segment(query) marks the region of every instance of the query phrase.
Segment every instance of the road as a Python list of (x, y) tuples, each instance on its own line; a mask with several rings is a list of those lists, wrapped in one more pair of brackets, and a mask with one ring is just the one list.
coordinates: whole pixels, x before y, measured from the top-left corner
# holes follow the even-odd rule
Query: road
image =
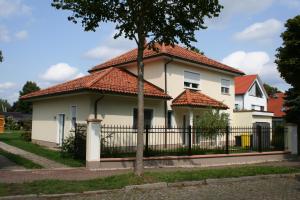
[(219, 200), (236, 199), (240, 200), (245, 199), (258, 200), (262, 199), (267, 200), (280, 200), (284, 199), (289, 200), (300, 200), (300, 177), (293, 178), (289, 177), (284, 178), (280, 177), (272, 178), (261, 178), (245, 181), (238, 181), (210, 183), (196, 186), (182, 187), (170, 187), (158, 189), (146, 189), (122, 190), (117, 190), (101, 194), (91, 194), (87, 196), (67, 197), (61, 199), (70, 200), (68, 199), (77, 200), (81, 199), (94, 200), (109, 200), (118, 199), (123, 200), (127, 199), (134, 200), (188, 200), (195, 199), (204, 200), (217, 199)]

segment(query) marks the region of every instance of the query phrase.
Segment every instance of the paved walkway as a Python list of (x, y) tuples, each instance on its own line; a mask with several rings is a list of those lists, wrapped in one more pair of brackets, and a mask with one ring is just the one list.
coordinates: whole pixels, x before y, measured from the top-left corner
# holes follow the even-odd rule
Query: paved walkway
[[(68, 169), (58, 169), (52, 170), (48, 169), (32, 170), (8, 171), (0, 170), (0, 183), (12, 183), (29, 182), (37, 180), (51, 179), (66, 180), (85, 180), (98, 178), (127, 173), (132, 172), (132, 169), (122, 170), (106, 170), (92, 171), (85, 168), (72, 168)], [(295, 161), (272, 162), (257, 164), (252, 164), (256, 166), (260, 165), (273, 166), (288, 166), (293, 167), (300, 168), (300, 160)], [(203, 167), (196, 167), (194, 168), (154, 168), (144, 170), (146, 171), (160, 171), (158, 172), (167, 171), (189, 171), (193, 170), (206, 169)], [(234, 165), (232, 166), (223, 166), (213, 167), (214, 168), (232, 167), (232, 168), (236, 167), (240, 167), (242, 165)]]
[(8, 152), (21, 156), (38, 164), (48, 169), (61, 168), (65, 168), (68, 167), (64, 165), (48, 159), (29, 152), (23, 150), (13, 146), (7, 144), (2, 142), (0, 142), (0, 149), (2, 149)]
[(1, 155), (0, 156), (0, 170), (18, 170), (25, 169), (24, 167), (17, 165), (16, 164), (5, 157)]

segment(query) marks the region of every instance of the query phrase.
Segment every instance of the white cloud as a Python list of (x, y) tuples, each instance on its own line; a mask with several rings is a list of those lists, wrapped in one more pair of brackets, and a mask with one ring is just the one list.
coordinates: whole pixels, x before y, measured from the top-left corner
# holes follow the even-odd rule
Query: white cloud
[(135, 43), (132, 41), (123, 37), (121, 37), (117, 39), (113, 39), (113, 35), (116, 33), (114, 32), (106, 38), (104, 40), (103, 44), (100, 45), (89, 50), (83, 54), (83, 57), (89, 59), (96, 59), (100, 61), (105, 61), (109, 59), (119, 55), (133, 48), (135, 48)]
[(25, 40), (28, 36), (28, 32), (25, 30), (24, 30), (17, 32), (15, 35), (15, 37), (19, 40)]
[(219, 3), (225, 7), (222, 9), (219, 17), (206, 20), (207, 22), (208, 27), (213, 28), (218, 28), (226, 26), (227, 24), (234, 16), (239, 15), (251, 16), (252, 15), (263, 11), (270, 7), (274, 1), (275, 0), (221, 0)]
[(239, 69), (243, 71), (247, 74), (259, 74), (262, 80), (267, 83), (277, 87), (282, 90), (286, 90), (290, 87), (280, 76), (279, 72), (277, 70), (277, 66), (267, 53), (262, 51), (252, 52), (236, 51), (238, 52), (234, 52), (226, 57), (222, 60), (223, 63), (228, 65)]
[(0, 83), (0, 91), (3, 90), (11, 89), (15, 87), (17, 85), (15, 83), (11, 82), (3, 82), (5, 83)]
[(0, 25), (0, 42), (9, 42), (11, 38), (10, 39), (9, 30), (4, 26)]
[(0, 0), (0, 17), (9, 17), (15, 15), (29, 14), (31, 13), (31, 9), (28, 5), (24, 4), (22, 0)]
[(62, 82), (68, 80), (70, 80), (83, 75), (82, 73), (78, 73), (78, 69), (74, 67), (71, 67), (69, 64), (65, 63), (59, 63), (54, 65), (53, 65), (48, 68), (45, 73), (40, 76), (41, 79), (45, 81), (52, 82)]
[(246, 28), (242, 31), (235, 34), (234, 37), (237, 40), (264, 40), (272, 38), (274, 36), (278, 35), (281, 30), (283, 29), (283, 23), (275, 19), (270, 19), (263, 22), (255, 23)]

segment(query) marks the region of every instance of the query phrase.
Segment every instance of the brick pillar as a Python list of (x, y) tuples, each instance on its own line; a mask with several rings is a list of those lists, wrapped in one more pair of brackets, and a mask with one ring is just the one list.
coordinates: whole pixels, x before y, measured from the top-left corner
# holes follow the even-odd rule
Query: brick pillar
[(101, 120), (94, 119), (91, 119), (87, 120), (87, 127), (86, 146), (86, 167), (90, 169), (96, 169), (100, 168), (100, 150), (101, 140), (100, 138), (101, 134), (100, 135), (101, 128)]

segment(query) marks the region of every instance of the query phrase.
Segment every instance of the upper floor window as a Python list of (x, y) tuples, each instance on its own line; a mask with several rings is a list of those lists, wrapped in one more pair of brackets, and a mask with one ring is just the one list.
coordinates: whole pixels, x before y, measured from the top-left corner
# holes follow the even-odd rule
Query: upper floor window
[(77, 115), (77, 107), (75, 106), (71, 106), (71, 128), (74, 129), (75, 129), (76, 125)]
[(252, 96), (258, 97), (261, 98), (263, 97), (263, 94), (260, 88), (257, 83), (256, 81), (251, 88), (249, 92), (249, 95)]
[(229, 94), (230, 82), (229, 80), (223, 79), (221, 81), (221, 93), (224, 94)]
[(200, 81), (200, 75), (201, 74), (192, 72), (184, 71), (184, 87), (187, 88), (195, 89), (199, 89)]

